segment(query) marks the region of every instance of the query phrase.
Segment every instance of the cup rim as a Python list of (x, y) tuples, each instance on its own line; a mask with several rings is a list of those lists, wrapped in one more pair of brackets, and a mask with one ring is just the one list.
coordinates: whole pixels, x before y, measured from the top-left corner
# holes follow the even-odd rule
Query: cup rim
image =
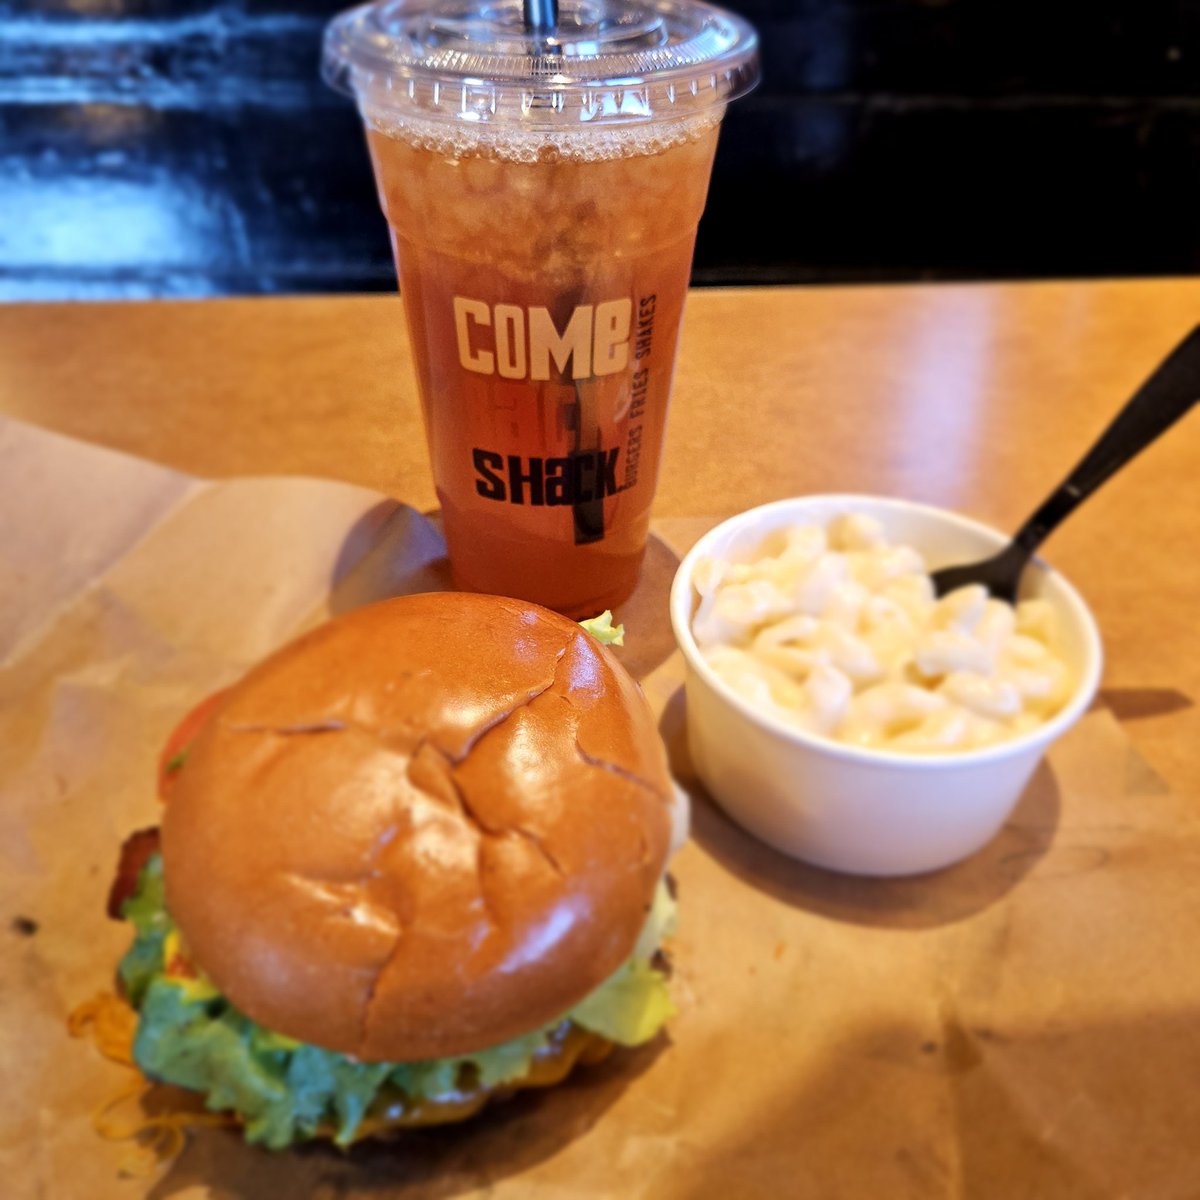
[[(552, 47), (523, 27), (519, 2), (502, 0), (486, 12), (472, 3), (410, 3), (405, 0), (369, 0), (334, 15), (324, 30), (321, 73), (330, 86), (360, 101), (377, 94), (410, 116), (518, 128), (544, 124), (556, 129), (583, 125), (609, 128), (636, 121), (670, 121), (728, 103), (752, 90), (760, 78), (758, 33), (744, 17), (707, 0), (647, 0), (621, 11), (635, 21), (598, 21), (583, 0), (567, 0)], [(568, 18), (584, 16), (582, 27)]]
[(725, 535), (755, 526), (770, 514), (814, 504), (890, 510), (926, 515), (995, 541), (998, 549), (1010, 539), (995, 528), (954, 510), (923, 502), (866, 493), (814, 493), (769, 502), (733, 515), (706, 531), (685, 555), (674, 576), (668, 603), (673, 634), (689, 668), (697, 674), (718, 696), (756, 726), (790, 744), (858, 765), (897, 768), (905, 771), (962, 769), (1019, 756), (1022, 752), (1046, 746), (1071, 726), (1090, 705), (1099, 686), (1103, 665), (1103, 648), (1096, 620), (1081, 595), (1065, 576), (1038, 556), (1031, 560), (1036, 569), (1058, 586), (1081, 635), (1084, 662), (1082, 674), (1070, 699), (1050, 720), (1014, 738), (976, 749), (908, 752), (854, 746), (789, 725), (777, 717), (759, 710), (726, 684), (703, 658), (691, 631), (693, 596), (692, 577), (697, 561), (711, 552), (712, 544)]

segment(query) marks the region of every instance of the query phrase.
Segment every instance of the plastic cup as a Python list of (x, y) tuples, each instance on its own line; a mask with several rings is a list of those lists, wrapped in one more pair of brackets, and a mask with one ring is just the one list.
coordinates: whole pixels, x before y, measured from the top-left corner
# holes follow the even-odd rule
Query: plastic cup
[(692, 0), (563, 0), (556, 30), (545, 36), (527, 30), (520, 0), (479, 6), (455, 0), (396, 1), (353, 8), (334, 19), (325, 34), (325, 78), (355, 97), (364, 121), (383, 211), (388, 219), (413, 351), (432, 465), (455, 583), (460, 587), (527, 598), (574, 616), (590, 615), (625, 599), (635, 586), (645, 546), (663, 441), (671, 380), (693, 249), (724, 107), (758, 80), (756, 36), (741, 19)]

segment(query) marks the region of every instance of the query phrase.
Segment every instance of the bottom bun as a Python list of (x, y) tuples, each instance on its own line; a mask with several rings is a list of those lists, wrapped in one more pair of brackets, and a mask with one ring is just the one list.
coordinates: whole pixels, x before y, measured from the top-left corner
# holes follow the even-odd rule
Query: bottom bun
[[(453, 1097), (427, 1099), (413, 1103), (398, 1089), (385, 1089), (377, 1098), (360, 1125), (352, 1141), (356, 1142), (373, 1137), (384, 1136), (393, 1131), (449, 1124), (467, 1119), (477, 1114), (491, 1101), (507, 1098), (522, 1090), (552, 1087), (564, 1081), (576, 1065), (592, 1065), (607, 1059), (613, 1048), (613, 1043), (597, 1034), (567, 1022), (553, 1034), (549, 1045), (535, 1055), (525, 1076), (496, 1087), (467, 1084), (460, 1087)], [(319, 1136), (334, 1137), (334, 1128), (319, 1129)]]

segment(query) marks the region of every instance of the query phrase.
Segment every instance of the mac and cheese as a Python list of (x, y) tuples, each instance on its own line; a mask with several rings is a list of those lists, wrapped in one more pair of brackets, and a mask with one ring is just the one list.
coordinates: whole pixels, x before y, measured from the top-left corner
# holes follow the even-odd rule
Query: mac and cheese
[(753, 705), (807, 731), (859, 746), (913, 752), (969, 750), (1015, 737), (1048, 720), (1069, 698), (1072, 680), (1058, 649), (1054, 610), (1045, 600), (1031, 599), (1013, 606), (990, 597), (980, 584), (961, 588), (938, 600), (921, 554), (911, 547), (889, 544), (878, 521), (858, 513), (835, 518), (826, 529), (807, 524), (772, 535), (753, 562), (702, 559), (692, 576), (700, 600), (693, 619), (693, 634), (704, 657), (724, 682)]

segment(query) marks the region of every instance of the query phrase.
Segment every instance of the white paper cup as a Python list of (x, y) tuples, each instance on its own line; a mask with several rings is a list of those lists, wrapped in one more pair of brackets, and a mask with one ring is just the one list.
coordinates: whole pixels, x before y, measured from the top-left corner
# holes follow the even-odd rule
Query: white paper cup
[(708, 532), (683, 560), (673, 583), (669, 607), (674, 633), (685, 659), (688, 742), (695, 770), (710, 793), (733, 818), (762, 840), (792, 856), (825, 868), (856, 874), (888, 876), (922, 873), (959, 861), (982, 847), (1003, 826), (1049, 744), (1064, 733), (1088, 707), (1099, 683), (1103, 654), (1095, 620), (1077, 592), (1062, 576), (1037, 559), (1025, 570), (1020, 597), (1044, 597), (1057, 613), (1064, 657), (1077, 683), (1072, 697), (1055, 716), (1028, 734), (986, 748), (942, 753), (901, 753), (855, 747), (801, 731), (759, 711), (726, 685), (704, 660), (692, 636), (691, 623), (696, 597), (691, 578), (699, 560), (711, 557), (749, 559), (769, 532), (801, 524), (826, 524), (841, 513), (865, 513), (881, 522), (891, 542), (911, 545), (922, 552), (930, 569), (988, 557), (1008, 542), (1002, 533), (950, 511), (902, 500), (856, 495), (819, 495), (778, 501), (737, 515)]

